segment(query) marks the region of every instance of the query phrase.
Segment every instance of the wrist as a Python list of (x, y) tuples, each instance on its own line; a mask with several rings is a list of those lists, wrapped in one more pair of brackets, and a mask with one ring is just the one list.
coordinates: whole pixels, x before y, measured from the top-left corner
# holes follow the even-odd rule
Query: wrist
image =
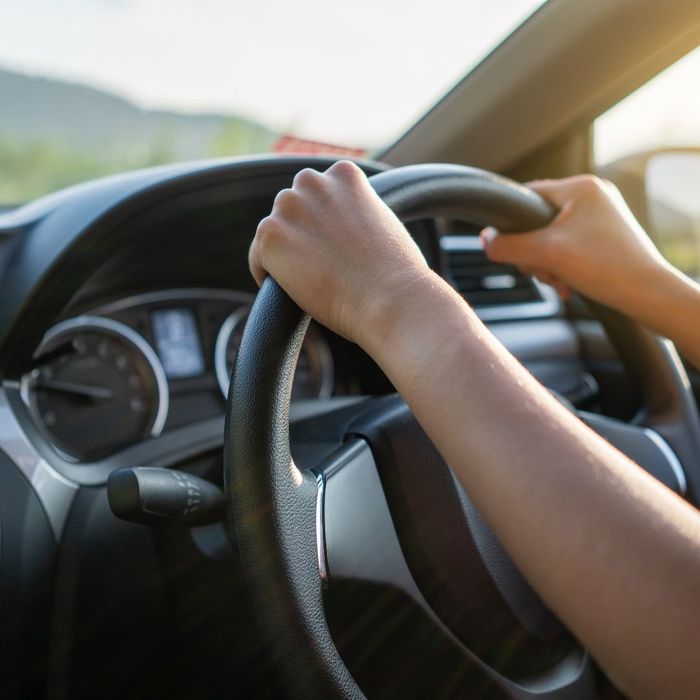
[(427, 269), (399, 284), (393, 284), (385, 294), (370, 305), (371, 310), (367, 316), (361, 336), (357, 339), (359, 343), (386, 372), (393, 361), (398, 361), (413, 365), (422, 358), (429, 358), (437, 340), (441, 325), (449, 322), (451, 306), (461, 315), (466, 314), (476, 317), (471, 309), (451, 286), (433, 271)]
[(649, 268), (642, 274), (636, 276), (634, 283), (629, 284), (627, 292), (616, 306), (620, 311), (642, 323), (661, 335), (669, 335), (669, 323), (672, 331), (676, 313), (690, 304), (694, 311), (700, 301), (700, 294), (697, 284), (664, 261)]

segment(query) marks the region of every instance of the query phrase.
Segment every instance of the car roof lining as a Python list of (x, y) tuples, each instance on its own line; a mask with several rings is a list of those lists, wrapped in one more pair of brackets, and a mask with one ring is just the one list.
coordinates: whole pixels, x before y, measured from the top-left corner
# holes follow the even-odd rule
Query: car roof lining
[(377, 157), (395, 166), (419, 162), (456, 162), (503, 172), (537, 149), (571, 128), (588, 122), (700, 44), (700, 3), (696, 0), (607, 0), (603, 2), (582, 2), (578, 0), (549, 0), (459, 83), (403, 136)]

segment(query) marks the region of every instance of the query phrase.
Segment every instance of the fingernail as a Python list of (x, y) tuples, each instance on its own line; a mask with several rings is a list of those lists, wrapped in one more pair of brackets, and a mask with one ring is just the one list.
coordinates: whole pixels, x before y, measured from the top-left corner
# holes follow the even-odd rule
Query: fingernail
[(480, 238), (482, 242), (482, 246), (485, 248), (491, 244), (491, 243), (498, 234), (497, 230), (493, 227), (490, 226), (483, 229), (480, 234)]

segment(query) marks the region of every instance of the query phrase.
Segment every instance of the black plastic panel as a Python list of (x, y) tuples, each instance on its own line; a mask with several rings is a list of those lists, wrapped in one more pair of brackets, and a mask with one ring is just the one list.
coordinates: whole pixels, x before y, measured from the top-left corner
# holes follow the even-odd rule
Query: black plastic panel
[(55, 542), (45, 514), (31, 486), (9, 458), (0, 450), (0, 697), (4, 700), (43, 698), (46, 692), (48, 650), (49, 642), (49, 621), (54, 567), (57, 554)]

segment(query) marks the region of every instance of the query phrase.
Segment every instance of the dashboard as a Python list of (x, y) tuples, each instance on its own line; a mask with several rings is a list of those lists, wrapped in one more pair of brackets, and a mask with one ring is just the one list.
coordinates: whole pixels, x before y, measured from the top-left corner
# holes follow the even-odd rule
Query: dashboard
[[(95, 182), (50, 197), (0, 218), (0, 254), (9, 257), (0, 291), (8, 302), (0, 307), (0, 325), (6, 329), (0, 352), (4, 396), (31, 450), (61, 476), (79, 484), (104, 484), (113, 469), (134, 464), (173, 466), (208, 446), (215, 451), (221, 444), (225, 407), (232, 367), (256, 290), (247, 265), (247, 252), (259, 220), (269, 213), (275, 195), (302, 166), (325, 167), (325, 159), (264, 159), (172, 167)], [(470, 222), (423, 220), (409, 223), (410, 231), (431, 267), (452, 282), (502, 341), (543, 383), (576, 403), (596, 392), (595, 381), (583, 370), (575, 328), (563, 317), (555, 292), (514, 269), (487, 261)], [(292, 416), (315, 402), (390, 393), (393, 388), (378, 366), (358, 347), (312, 322), (300, 355), (292, 395)], [(363, 163), (368, 175), (382, 168), (379, 164)]]
[[(64, 320), (49, 328), (33, 355), (31, 369), (21, 377), (21, 396), (33, 419), (59, 454), (68, 460), (82, 463), (106, 458), (119, 450), (172, 429), (222, 413), (237, 350), (254, 297), (251, 293), (220, 289), (170, 289), (124, 297)], [(336, 383), (333, 354), (325, 333), (312, 324), (302, 347), (294, 380), (292, 400), (328, 399), (334, 393), (348, 394), (357, 388), (342, 374)]]

